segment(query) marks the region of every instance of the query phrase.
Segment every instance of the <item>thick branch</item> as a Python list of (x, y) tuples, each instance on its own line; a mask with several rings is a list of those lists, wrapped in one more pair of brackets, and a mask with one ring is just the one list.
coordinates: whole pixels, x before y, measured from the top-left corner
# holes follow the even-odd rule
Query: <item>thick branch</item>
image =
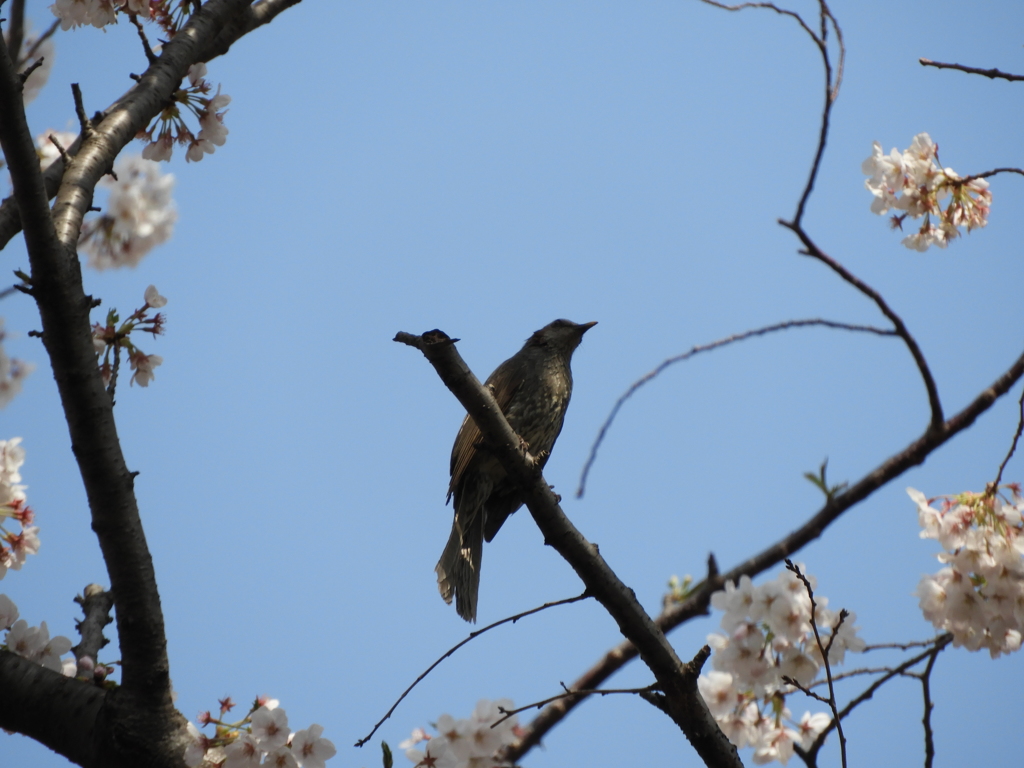
[[(238, 15), (253, 16), (248, 0), (210, 0), (170, 42), (134, 88), (103, 115), (64, 172), (52, 218), (46, 189), (24, 113), (20, 81), (0, 39), (0, 142), (10, 167), (17, 206), (6, 210), (21, 217), (31, 268), (30, 292), (37, 302), (42, 323), (42, 339), (48, 353), (92, 515), (92, 524), (105, 560), (114, 600), (122, 666), (122, 686), (106, 694), (100, 712), (62, 719), (54, 714), (54, 696), (48, 716), (37, 719), (62, 724), (65, 738), (88, 740), (93, 760), (81, 765), (181, 767), (184, 720), (172, 705), (163, 617), (152, 561), (145, 539), (134, 493), (134, 473), (129, 472), (119, 442), (111, 404), (98, 371), (88, 319), (93, 302), (83, 291), (81, 270), (75, 249), (82, 219), (91, 204), (95, 184), (111, 167), (116, 155), (170, 98), (191, 64), (211, 58), (215, 40), (226, 51), (224, 32)], [(3, 687), (4, 706), (16, 708), (23, 704), (14, 687)], [(36, 736), (18, 720), (15, 729)]]
[(70, 249), (77, 243), (84, 215), (91, 207), (96, 183), (111, 169), (118, 154), (168, 102), (192, 64), (212, 57), (215, 42), (224, 29), (233, 26), (236, 17), (248, 8), (250, 0), (210, 0), (163, 49), (161, 55), (140, 77), (138, 84), (112, 106), (104, 120), (96, 128), (94, 135), (84, 141), (71, 168), (66, 170), (54, 205), (54, 223), (59, 239)]
[(663, 633), (640, 605), (631, 589), (621, 582), (594, 546), (573, 526), (559, 506), (559, 500), (545, 481), (538, 467), (502, 414), (490, 391), (483, 387), (458, 353), (451, 339), (438, 330), (419, 336), (399, 332), (395, 339), (420, 349), (446, 385), (465, 407), (510, 478), (517, 483), (533, 518), (544, 535), (545, 543), (555, 548), (578, 574), (589, 592), (602, 604), (619, 626), (620, 631), (638, 648), (641, 657), (653, 673), (666, 697), (671, 716), (708, 766), (741, 766), (736, 749), (721, 732), (698, 692), (696, 683), (700, 670), (700, 664), (683, 664)]
[(96, 749), (94, 738), (96, 722), (101, 716), (105, 695), (103, 689), (63, 675), (7, 651), (0, 652), (0, 727), (26, 735), (82, 766), (94, 764)]
[(55, 236), (46, 194), (41, 177), (38, 158), (25, 115), (22, 97), (23, 86), (8, 52), (2, 35), (0, 35), (0, 145), (7, 162), (14, 188), (14, 197), (21, 211), (21, 217), (26, 227), (26, 246), (43, 249), (60, 248)]
[(24, 12), (25, 0), (12, 0), (10, 7), (8, 26), (7, 44), (11, 61), (16, 69), (19, 69), (19, 58), (24, 36)]

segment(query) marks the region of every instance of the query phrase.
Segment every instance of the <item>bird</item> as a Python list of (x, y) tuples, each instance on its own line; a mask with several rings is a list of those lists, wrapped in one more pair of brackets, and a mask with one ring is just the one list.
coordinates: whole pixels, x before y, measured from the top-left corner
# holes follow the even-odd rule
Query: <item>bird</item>
[[(454, 595), (458, 615), (469, 623), (476, 619), (483, 542), (492, 540), (507, 518), (522, 506), (523, 500), (518, 489), (484, 441), (475, 422), (467, 414), (455, 439), (450, 462), (450, 481), (446, 503), (454, 498), (454, 518), (450, 536), (435, 569), (439, 591), (446, 603), (451, 604)], [(534, 333), (517, 353), (499, 365), (485, 382), (510, 425), (543, 468), (563, 425), (573, 386), (570, 361), (583, 336), (596, 322), (578, 323), (559, 318)]]

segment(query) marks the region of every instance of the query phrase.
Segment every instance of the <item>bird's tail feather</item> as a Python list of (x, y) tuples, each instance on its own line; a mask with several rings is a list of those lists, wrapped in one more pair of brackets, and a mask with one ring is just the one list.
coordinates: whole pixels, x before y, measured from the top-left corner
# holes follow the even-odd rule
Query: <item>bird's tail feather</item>
[(476, 616), (483, 542), (483, 523), (481, 515), (477, 514), (472, 516), (468, 526), (464, 529), (457, 514), (449, 539), (435, 570), (437, 577), (439, 591), (445, 602), (450, 604), (454, 594), (457, 613), (466, 621), (475, 622)]

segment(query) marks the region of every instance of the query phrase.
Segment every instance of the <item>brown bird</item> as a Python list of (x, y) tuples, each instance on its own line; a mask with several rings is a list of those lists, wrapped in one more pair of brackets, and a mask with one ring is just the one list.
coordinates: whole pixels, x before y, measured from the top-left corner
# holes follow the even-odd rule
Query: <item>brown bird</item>
[[(475, 422), (466, 415), (452, 449), (448, 501), (454, 496), (454, 521), (449, 540), (435, 569), (441, 596), (450, 605), (454, 594), (458, 616), (475, 623), (483, 542), (492, 540), (506, 519), (524, 504), (520, 494), (496, 458), (484, 443)], [(569, 362), (583, 335), (595, 322), (580, 324), (560, 318), (534, 333), (519, 352), (498, 366), (485, 382), (512, 428), (524, 440), (533, 456), (544, 465), (562, 428), (573, 385)]]

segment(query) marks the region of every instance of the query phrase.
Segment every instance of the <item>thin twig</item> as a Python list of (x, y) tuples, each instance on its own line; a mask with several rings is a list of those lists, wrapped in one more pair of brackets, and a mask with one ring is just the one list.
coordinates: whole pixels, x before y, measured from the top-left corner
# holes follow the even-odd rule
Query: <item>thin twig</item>
[(112, 405), (114, 402), (115, 394), (120, 362), (120, 354), (121, 346), (119, 341), (115, 341), (113, 348), (113, 360), (111, 376), (109, 384), (106, 390), (111, 400)]
[(57, 137), (52, 133), (48, 133), (47, 137), (49, 140), (57, 149), (61, 158), (66, 166), (70, 165), (72, 159)]
[[(811, 604), (810, 621), (818, 648), (821, 653), (828, 683), (829, 696), (826, 702), (833, 713), (833, 721), (839, 737), (842, 767), (847, 768), (846, 743), (845, 735), (842, 729), (841, 718), (837, 707), (834, 686), (829, 658), (829, 652), (841, 626), (848, 614), (845, 609), (841, 610), (837, 622), (830, 635), (827, 645), (823, 645), (815, 618), (816, 612), (816, 603), (811, 585), (809, 581), (798, 566), (787, 558), (785, 562), (787, 569), (796, 575), (803, 584)], [(820, 700), (822, 698), (814, 694), (807, 693)]]
[(811, 239), (804, 229), (796, 223), (779, 220), (780, 224), (794, 232), (806, 247), (800, 253), (818, 260), (827, 265), (843, 279), (873, 301), (879, 309), (893, 324), (896, 333), (904, 342), (913, 357), (926, 388), (931, 413), (929, 429), (934, 431), (942, 427), (944, 417), (937, 387), (923, 354), (916, 340), (910, 333), (902, 319), (889, 306), (880, 293), (849, 271), (841, 264), (823, 252)]
[(41, 44), (51, 37), (60, 26), (60, 19), (56, 19), (40, 37), (36, 38), (28, 49), (23, 57), (19, 58), (17, 66), (19, 68), (29, 61), (36, 53)]
[(920, 677), (922, 688), (924, 704), (924, 711), (922, 720), (925, 742), (925, 768), (932, 768), (935, 752), (933, 733), (931, 726), (931, 713), (934, 708), (930, 693), (930, 676), (936, 662), (940, 648), (936, 647), (931, 653), (928, 663)]
[(76, 112), (80, 125), (81, 132), (84, 139), (90, 138), (94, 132), (93, 125), (87, 115), (85, 108), (81, 90), (78, 83), (72, 83), (71, 86)]
[(924, 66), (929, 66), (941, 69), (955, 69), (966, 73), (982, 75), (991, 79), (1000, 78), (1012, 81), (1024, 81), (1024, 76), (1007, 73), (1001, 71), (995, 68), (985, 69), (977, 68), (959, 64), (938, 62), (925, 58), (920, 58), (919, 63)]
[(34, 71), (40, 67), (45, 63), (45, 57), (40, 57), (34, 61), (23, 71), (19, 75), (20, 79), (23, 84), (27, 81)]
[(614, 689), (598, 689), (576, 690), (569, 689), (563, 682), (559, 682), (565, 691), (548, 698), (513, 709), (509, 709), (499, 706), (499, 711), (504, 715), (489, 727), (494, 728), (515, 715), (531, 709), (538, 709), (552, 702), (564, 699), (593, 695), (627, 694), (640, 695), (662, 690), (656, 683), (642, 688)]
[[(824, 0), (819, 0), (821, 27), (821, 34), (815, 33), (802, 17), (796, 12), (781, 8), (770, 2), (751, 2), (734, 5), (729, 5), (713, 0), (701, 0), (707, 4), (727, 11), (738, 11), (749, 8), (763, 8), (793, 18), (809, 36), (819, 50), (823, 62), (825, 77), (825, 105), (823, 110), (818, 143), (811, 169), (793, 219), (794, 225), (800, 225), (821, 164), (828, 133), (831, 108), (837, 99), (845, 65), (845, 47), (841, 29)], [(827, 46), (827, 31), (829, 22), (835, 31), (839, 52), (839, 59), (834, 73)]]
[(896, 336), (897, 332), (870, 326), (850, 324), (816, 318), (787, 321), (731, 335), (707, 344), (694, 346), (687, 352), (668, 358), (651, 371), (636, 381), (619, 397), (599, 431), (584, 465), (576, 494), (579, 499), (584, 495), (586, 482), (598, 450), (618, 412), (624, 403), (641, 387), (656, 377), (667, 368), (676, 363), (684, 361), (700, 353), (708, 351), (750, 338), (792, 328), (816, 326), (859, 332), (865, 332), (883, 336)]
[(827, 705), (831, 706), (831, 703), (829, 699), (811, 691), (809, 688), (800, 683), (794, 678), (784, 674), (781, 679), (785, 683), (792, 686), (811, 698)]
[(577, 596), (547, 603), (540, 606), (500, 620), (471, 633), (463, 640), (448, 650), (434, 662), (407, 687), (387, 712), (374, 726), (369, 734), (355, 743), (355, 747), (360, 747), (367, 743), (381, 726), (393, 713), (410, 692), (444, 660), (475, 638), (492, 629), (507, 623), (514, 623), (525, 617), (552, 607), (574, 603), (591, 597), (588, 591)]
[(730, 5), (712, 0), (700, 0), (704, 3), (720, 9), (733, 12), (751, 8), (772, 10), (781, 15), (789, 16), (795, 20), (815, 42), (820, 48), (825, 44), (812, 29), (807, 24), (799, 14), (793, 11), (781, 8), (770, 2), (747, 2), (734, 5)]
[(1013, 173), (1021, 175), (1024, 175), (1024, 170), (1019, 168), (1007, 167), (1003, 167), (968, 176), (961, 180), (961, 183), (965, 183), (980, 178), (987, 178), (1002, 173)]
[(0, 290), (0, 299), (2, 299), (17, 292), (18, 290), (17, 286), (10, 286), (10, 287)]
[[(845, 718), (860, 704), (872, 698), (874, 693), (884, 684), (892, 678), (903, 675), (906, 671), (934, 653), (943, 650), (952, 640), (952, 634), (948, 633), (936, 637), (934, 647), (923, 652), (901, 664), (881, 678), (875, 681), (859, 695), (852, 700), (838, 713), (840, 718)], [(813, 757), (817, 754), (836, 722), (828, 725), (816, 738), (806, 752)]]
[(919, 647), (932, 647), (937, 640), (933, 638), (925, 641), (914, 641), (906, 643), (885, 643), (873, 644), (865, 646), (863, 652), (888, 649), (903, 650), (907, 650)]
[(1020, 437), (1024, 428), (1024, 390), (1019, 401), (1020, 415), (1018, 425), (1008, 452), (1000, 465), (995, 481), (991, 485), (993, 493), (997, 490), (1002, 478), (1003, 473), (1006, 466), (1015, 452)]
[(151, 47), (142, 25), (135, 13), (128, 13), (129, 20), (136, 29), (149, 64), (152, 65), (158, 61), (158, 58), (153, 51)]
[[(833, 674), (833, 681), (837, 681), (865, 675), (887, 673), (893, 670), (891, 667), (878, 667), (874, 668), (859, 668), (841, 673)], [(818, 680), (811, 684), (809, 688), (819, 687), (827, 684), (827, 680)]]

